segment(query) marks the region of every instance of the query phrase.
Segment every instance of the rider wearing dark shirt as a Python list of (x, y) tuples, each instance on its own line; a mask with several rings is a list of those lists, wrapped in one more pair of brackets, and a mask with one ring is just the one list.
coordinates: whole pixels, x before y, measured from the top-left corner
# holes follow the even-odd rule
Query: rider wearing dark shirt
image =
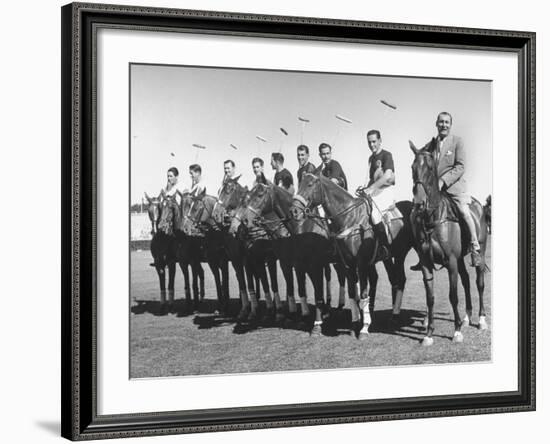
[(275, 173), (274, 179), (274, 183), (279, 186), (286, 189), (286, 190), (290, 190), (288, 189), (293, 186), (293, 177), (291, 173), (285, 168), (282, 169), (282, 170)]
[(330, 145), (326, 143), (321, 143), (319, 147), (319, 154), (322, 160), (322, 164), (317, 168), (316, 173), (319, 173), (333, 181), (346, 190), (347, 190), (347, 180), (342, 168), (340, 164), (336, 161), (332, 159), (332, 149)]
[(273, 181), (275, 185), (279, 186), (294, 194), (293, 179), (292, 175), (287, 169), (283, 167), (284, 163), (284, 157), (280, 152), (272, 153), (271, 160), (271, 164), (272, 168), (276, 171)]
[(297, 158), (300, 166), (297, 172), (298, 185), (300, 185), (304, 174), (311, 173), (315, 172), (316, 168), (309, 160), (309, 148), (305, 145), (299, 145), (297, 148)]

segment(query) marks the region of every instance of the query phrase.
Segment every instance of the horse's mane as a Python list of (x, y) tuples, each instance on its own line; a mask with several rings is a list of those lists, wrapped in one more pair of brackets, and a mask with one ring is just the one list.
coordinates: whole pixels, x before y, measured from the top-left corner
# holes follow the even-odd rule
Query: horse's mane
[(358, 199), (355, 197), (346, 190), (340, 186), (331, 181), (330, 179), (322, 175), (318, 176), (322, 184), (326, 186), (329, 190), (333, 191), (336, 196), (338, 197), (345, 198), (353, 200), (354, 200)]

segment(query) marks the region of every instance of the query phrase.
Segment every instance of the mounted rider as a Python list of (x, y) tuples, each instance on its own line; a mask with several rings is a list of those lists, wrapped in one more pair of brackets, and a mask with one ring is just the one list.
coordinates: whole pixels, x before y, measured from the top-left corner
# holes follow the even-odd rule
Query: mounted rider
[(346, 190), (347, 190), (347, 179), (341, 166), (337, 161), (332, 159), (332, 147), (327, 143), (321, 143), (319, 146), (319, 155), (322, 161), (321, 166), (320, 164), (315, 173), (320, 174), (330, 179), (330, 180)]
[(288, 191), (292, 194), (294, 194), (294, 190), (293, 179), (292, 175), (284, 166), (284, 157), (282, 153), (278, 152), (274, 152), (271, 156), (271, 166), (276, 172), (273, 179), (274, 184), (283, 188)]
[(192, 183), (192, 187), (189, 193), (192, 197), (196, 197), (206, 192), (206, 189), (202, 182), (202, 169), (200, 165), (196, 164), (189, 165), (189, 172), (191, 179)]
[(468, 193), (464, 176), (465, 166), (465, 152), (463, 142), (461, 138), (450, 133), (452, 125), (452, 117), (450, 113), (446, 112), (442, 112), (437, 115), (436, 126), (439, 135), (433, 138), (422, 149), (432, 153), (437, 163), (437, 171), (439, 182), (439, 189), (446, 192), (456, 204), (460, 214), (467, 226), (470, 233), (471, 244), (470, 249), (472, 266), (476, 267), (481, 265), (480, 245), (477, 236), (475, 224), (469, 208), (471, 201), (471, 197)]
[(378, 256), (384, 259), (390, 256), (389, 250), (390, 248), (384, 220), (384, 216), (391, 208), (395, 207), (394, 191), (395, 179), (395, 171), (392, 153), (382, 148), (381, 143), (382, 141), (380, 131), (373, 128), (367, 132), (367, 143), (372, 153), (369, 159), (369, 171), (366, 185), (357, 189), (357, 195), (369, 198), (371, 202), (371, 222), (374, 230), (379, 242), (379, 251)]
[(252, 167), (255, 178), (252, 184), (251, 189), (252, 189), (258, 184), (270, 185), (272, 183), (265, 177), (264, 170), (264, 160), (258, 157), (252, 158)]
[(297, 148), (297, 159), (299, 164), (299, 168), (297, 172), (298, 185), (300, 185), (304, 174), (311, 173), (315, 172), (316, 168), (309, 160), (309, 146), (301, 144)]

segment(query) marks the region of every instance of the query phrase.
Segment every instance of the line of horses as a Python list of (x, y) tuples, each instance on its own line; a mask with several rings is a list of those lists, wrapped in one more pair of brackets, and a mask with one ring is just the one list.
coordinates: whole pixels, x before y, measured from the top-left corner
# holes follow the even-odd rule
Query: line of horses
[[(295, 196), (278, 186), (258, 184), (251, 190), (241, 185), (238, 178), (227, 180), (218, 196), (181, 194), (151, 198), (146, 195), (152, 228), (151, 251), (159, 278), (161, 306), (169, 310), (174, 303), (174, 286), (176, 263), (184, 274), (186, 303), (195, 311), (204, 295), (204, 273), (201, 263), (208, 263), (215, 281), (219, 314), (226, 314), (229, 301), (229, 263), (233, 266), (239, 289), (241, 308), (236, 319), (238, 323), (251, 324), (270, 321), (288, 322), (315, 335), (320, 334), (331, 313), (331, 266), (335, 270), (339, 283), (338, 310), (344, 309), (346, 286), (351, 312), (351, 329), (359, 339), (367, 338), (373, 315), (378, 277), (375, 265), (378, 260), (378, 242), (370, 222), (372, 200), (362, 197), (355, 197), (323, 176), (305, 174)], [(413, 200), (397, 202), (396, 206), (402, 216), (388, 222), (388, 232), (391, 238), (390, 257), (382, 258), (392, 290), (393, 324), (398, 329), (399, 316), (406, 280), (404, 264), (407, 255), (413, 247), (419, 256), (426, 293), (427, 317), (424, 322), (426, 333), (422, 345), (433, 345), (434, 317), (433, 275), (437, 265), (447, 268), (449, 279), (449, 299), (453, 308), (455, 329), (453, 342), (463, 342), (462, 325), (472, 324), (472, 305), (469, 276), (465, 260), (469, 244), (468, 232), (457, 216), (457, 210), (451, 198), (438, 188), (436, 161), (429, 152), (416, 149), (411, 145), (414, 154), (413, 171)], [(484, 260), (490, 220), (490, 205), (483, 206), (473, 198), (470, 207), (475, 221)], [(476, 267), (476, 281), (479, 297), (479, 329), (487, 329), (484, 301), (484, 275), (487, 269), (483, 259), (483, 265)], [(466, 315), (461, 319), (458, 309), (457, 279), (460, 275), (466, 299)], [(306, 276), (310, 279), (314, 292), (315, 310), (313, 327), (309, 321), (311, 315), (306, 292)], [(277, 262), (280, 266), (286, 285), (286, 308), (279, 292), (277, 277)], [(260, 288), (264, 295), (266, 309), (260, 314), (259, 303)], [(297, 283), (299, 301), (295, 299), (294, 276)], [(166, 287), (166, 270), (168, 270), (168, 291)]]

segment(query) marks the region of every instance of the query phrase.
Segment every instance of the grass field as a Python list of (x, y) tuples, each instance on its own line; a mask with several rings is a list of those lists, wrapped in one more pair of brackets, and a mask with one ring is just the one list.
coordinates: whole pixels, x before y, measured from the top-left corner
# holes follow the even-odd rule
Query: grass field
[[(158, 280), (155, 270), (148, 265), (151, 261), (150, 251), (133, 251), (131, 255), (130, 370), (131, 378), (319, 369), (489, 361), (491, 357), (491, 273), (486, 274), (485, 300), (489, 330), (482, 331), (473, 326), (463, 326), (464, 344), (451, 343), (454, 327), (451, 308), (448, 298), (448, 285), (447, 272), (443, 270), (436, 273), (435, 282), (436, 296), (434, 346), (422, 347), (419, 343), (423, 336), (422, 322), (425, 312), (425, 294), (420, 272), (409, 271), (408, 267), (416, 262), (418, 256), (412, 251), (407, 258), (407, 281), (401, 315), (402, 326), (397, 330), (388, 328), (391, 311), (391, 293), (385, 270), (378, 265), (379, 276), (375, 313), (368, 340), (357, 340), (349, 330), (350, 313), (347, 309), (335, 320), (336, 329), (327, 335), (311, 336), (308, 332), (266, 325), (251, 329), (241, 328), (230, 318), (220, 318), (214, 315), (216, 296), (210, 271), (205, 264), (206, 295), (198, 314), (186, 315), (179, 313), (160, 316), (155, 314), (159, 297)], [(235, 314), (240, 306), (235, 278), (230, 267), (232, 310)], [(474, 272), (472, 268), (470, 274), (474, 312), (473, 323), (477, 323), (478, 299)], [(183, 278), (178, 268), (176, 283), (176, 300), (183, 298)], [(333, 272), (332, 287), (333, 302), (337, 303), (337, 278)], [(464, 292), (459, 283), (460, 313), (464, 315)], [(134, 298), (151, 302), (136, 310)], [(313, 302), (313, 291), (308, 281), (308, 302)], [(284, 279), (279, 275), (281, 295), (285, 293)], [(489, 254), (486, 262), (491, 267), (491, 259)]]

